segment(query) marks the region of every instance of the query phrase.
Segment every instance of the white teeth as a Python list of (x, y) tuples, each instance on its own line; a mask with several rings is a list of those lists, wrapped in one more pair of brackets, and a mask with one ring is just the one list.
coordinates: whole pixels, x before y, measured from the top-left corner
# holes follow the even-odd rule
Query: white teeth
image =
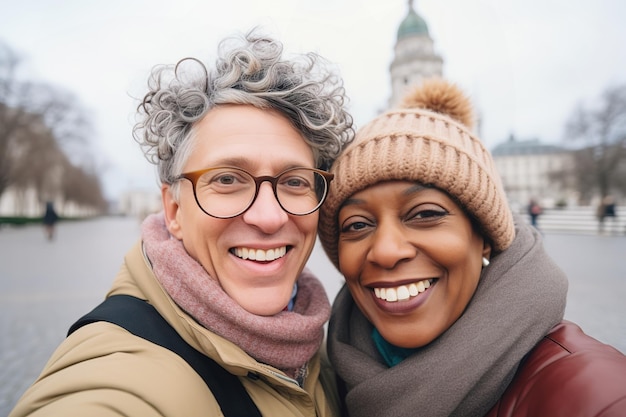
[(397, 290), (397, 296), (399, 301), (406, 300), (410, 298), (410, 293), (408, 288), (406, 287), (408, 286), (399, 286)]
[(423, 292), (430, 287), (433, 280), (424, 280), (417, 283), (412, 283), (408, 285), (404, 285), (394, 288), (374, 288), (374, 293), (377, 298), (382, 299), (388, 302), (392, 302), (408, 300), (411, 297), (417, 296), (418, 294)]
[(280, 258), (286, 254), (286, 246), (282, 246), (277, 248), (265, 250), (261, 249), (243, 248), (237, 248), (233, 251), (236, 256), (242, 259), (247, 260), (245, 259), (260, 261), (272, 261), (276, 259)]

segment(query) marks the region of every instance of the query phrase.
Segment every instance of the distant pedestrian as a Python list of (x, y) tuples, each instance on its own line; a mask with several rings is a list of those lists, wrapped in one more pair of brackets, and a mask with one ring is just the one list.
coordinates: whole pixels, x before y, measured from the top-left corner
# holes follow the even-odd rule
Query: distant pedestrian
[(59, 218), (59, 217), (55, 210), (52, 201), (46, 202), (46, 207), (45, 212), (43, 218), (43, 223), (47, 239), (50, 241), (54, 240), (55, 226)]
[(617, 222), (617, 218), (615, 206), (615, 198), (611, 195), (606, 195), (602, 200), (598, 208), (599, 232), (602, 233), (604, 232), (604, 222), (606, 218), (611, 218), (611, 226), (608, 230), (611, 232), (618, 227)]
[(530, 217), (530, 221), (532, 226), (538, 228), (538, 224), (537, 222), (538, 218), (542, 213), (542, 208), (538, 202), (534, 199), (530, 199), (530, 201), (528, 207), (528, 213)]

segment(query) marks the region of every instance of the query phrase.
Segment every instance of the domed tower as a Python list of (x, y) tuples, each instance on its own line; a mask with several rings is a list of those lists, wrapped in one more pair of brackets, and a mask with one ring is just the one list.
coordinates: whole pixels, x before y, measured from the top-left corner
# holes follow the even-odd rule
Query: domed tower
[(435, 53), (433, 40), (429, 34), (427, 25), (423, 18), (416, 13), (413, 6), (413, 0), (409, 0), (409, 12), (398, 28), (396, 45), (394, 49), (395, 55), (390, 67), (392, 94), (389, 100), (389, 107), (396, 107), (408, 87), (419, 84), (423, 79), (435, 76), (442, 76), (443, 59)]

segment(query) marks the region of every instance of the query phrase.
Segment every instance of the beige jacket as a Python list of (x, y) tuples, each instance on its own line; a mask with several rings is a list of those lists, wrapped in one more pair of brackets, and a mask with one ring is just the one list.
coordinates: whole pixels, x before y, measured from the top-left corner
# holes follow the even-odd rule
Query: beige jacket
[[(148, 417), (153, 416), (202, 417), (223, 415), (214, 397), (200, 376), (180, 357), (168, 350), (131, 334), (122, 328), (106, 322), (98, 322), (82, 327), (66, 339), (53, 354), (39, 377), (18, 402), (9, 417), (34, 416), (125, 416)], [(212, 358), (229, 371), (238, 376), (263, 416), (279, 417), (288, 416), (329, 417), (338, 415), (333, 375), (322, 351), (310, 361), (307, 379), (303, 388), (278, 369), (258, 362), (234, 344), (202, 327), (176, 305), (164, 291), (154, 276), (142, 252), (141, 243), (137, 243), (127, 255), (109, 294), (127, 294), (148, 300), (191, 346)], [(327, 389), (329, 396), (322, 387), (322, 379)], [(259, 378), (248, 378), (249, 372)]]

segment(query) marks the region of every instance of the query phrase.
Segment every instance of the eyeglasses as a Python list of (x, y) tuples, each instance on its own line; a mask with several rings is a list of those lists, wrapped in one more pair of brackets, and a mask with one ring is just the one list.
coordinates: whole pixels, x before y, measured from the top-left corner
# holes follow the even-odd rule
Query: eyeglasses
[(232, 218), (242, 214), (248, 210), (257, 198), (261, 184), (266, 181), (271, 183), (275, 197), (283, 210), (290, 214), (300, 216), (311, 214), (321, 206), (327, 195), (329, 185), (335, 175), (316, 169), (299, 167), (288, 169), (275, 176), (262, 176), (256, 177), (243, 169), (232, 167), (216, 167), (181, 174), (174, 180), (187, 179), (192, 183), (195, 199), (201, 210), (211, 217), (223, 219)]

